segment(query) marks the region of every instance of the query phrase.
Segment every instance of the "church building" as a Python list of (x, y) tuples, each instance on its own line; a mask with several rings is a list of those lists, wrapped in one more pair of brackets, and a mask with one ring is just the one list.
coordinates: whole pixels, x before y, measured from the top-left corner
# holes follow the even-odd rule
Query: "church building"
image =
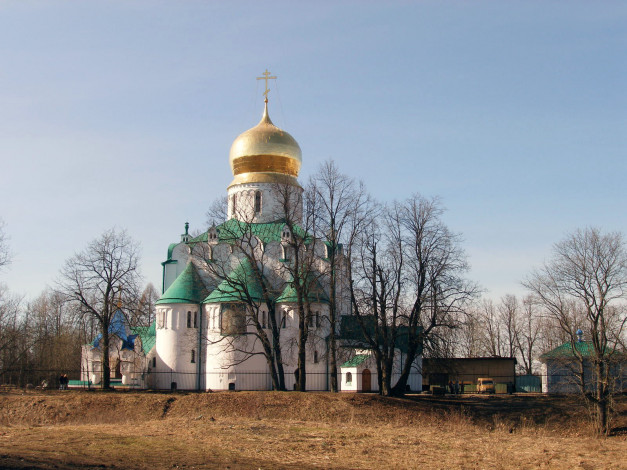
[[(300, 360), (305, 361), (307, 390), (330, 390), (329, 353), (329, 245), (310, 235), (303, 219), (303, 190), (297, 179), (302, 163), (301, 147), (290, 134), (274, 125), (269, 117), (266, 74), (266, 98), (261, 121), (254, 127), (239, 135), (232, 144), (229, 159), (234, 178), (227, 189), (226, 220), (196, 236), (191, 236), (187, 222), (179, 242), (170, 245), (163, 266), (162, 295), (156, 306), (156, 320), (150, 331), (154, 336), (154, 347), (148, 352), (137, 346), (135, 350), (144, 353), (142, 374), (135, 374), (135, 383), (144, 388), (190, 390), (269, 390), (273, 389), (272, 366), (282, 368), (285, 389), (294, 390), (298, 381), (299, 332), (306, 324), (307, 336), (304, 358), (301, 350)], [(374, 391), (378, 390), (376, 366), (367, 350), (344, 343), (339, 339), (338, 370), (343, 375), (338, 382), (344, 391)], [(351, 315), (351, 307), (346, 274), (339, 274), (336, 297), (338, 318)], [(422, 382), (419, 357), (409, 382), (415, 391)], [(336, 255), (342, 264), (344, 254), (339, 249)], [(305, 312), (306, 318), (299, 323), (299, 312)]]

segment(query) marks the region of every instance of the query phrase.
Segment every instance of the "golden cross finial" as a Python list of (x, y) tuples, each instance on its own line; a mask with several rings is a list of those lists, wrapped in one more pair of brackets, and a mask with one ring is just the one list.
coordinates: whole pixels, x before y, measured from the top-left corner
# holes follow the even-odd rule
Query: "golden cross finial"
[(264, 73), (263, 72), (263, 77), (257, 77), (256, 76), (257, 80), (265, 80), (265, 90), (263, 94), (265, 98), (265, 102), (269, 101), (268, 100), (268, 95), (269, 91), (268, 86), (268, 80), (271, 79), (277, 79), (277, 77), (275, 76), (270, 76), (270, 72), (266, 69)]

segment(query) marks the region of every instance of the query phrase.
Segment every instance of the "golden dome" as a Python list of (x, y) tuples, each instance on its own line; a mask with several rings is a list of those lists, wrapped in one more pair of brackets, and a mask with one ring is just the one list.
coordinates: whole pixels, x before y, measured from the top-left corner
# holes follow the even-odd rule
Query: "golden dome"
[(239, 135), (232, 144), (230, 151), (230, 163), (235, 179), (231, 185), (249, 182), (271, 182), (288, 183), (298, 185), (296, 180), (302, 163), (301, 149), (295, 139), (288, 133), (275, 126), (269, 118), (267, 102), (266, 100), (263, 116), (259, 124)]

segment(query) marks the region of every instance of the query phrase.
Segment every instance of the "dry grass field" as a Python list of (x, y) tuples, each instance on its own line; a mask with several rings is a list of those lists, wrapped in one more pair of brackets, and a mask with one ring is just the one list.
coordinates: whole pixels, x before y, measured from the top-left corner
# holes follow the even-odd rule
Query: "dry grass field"
[(129, 392), (106, 392), (50, 391), (0, 393), (0, 468), (68, 469), (73, 468), (256, 468), (341, 468), (518, 469), (627, 469), (627, 398), (619, 399), (614, 435), (608, 438), (594, 438), (586, 420), (586, 412), (573, 398), (534, 396), (488, 397), (470, 396), (461, 398), (420, 396), (398, 399), (383, 398), (375, 395), (341, 395), (326, 393), (241, 392), (172, 394)]

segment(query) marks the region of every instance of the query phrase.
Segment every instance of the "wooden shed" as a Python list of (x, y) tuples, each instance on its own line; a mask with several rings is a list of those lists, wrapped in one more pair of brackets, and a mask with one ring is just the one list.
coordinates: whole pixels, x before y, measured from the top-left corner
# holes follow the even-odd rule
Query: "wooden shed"
[(513, 391), (515, 382), (515, 371), (516, 359), (512, 357), (478, 357), (474, 358), (423, 358), (423, 390), (430, 390), (432, 386), (448, 386), (449, 382), (459, 382), (462, 386), (462, 392), (474, 392), (478, 377), (491, 377), (496, 384), (496, 393), (505, 393)]

